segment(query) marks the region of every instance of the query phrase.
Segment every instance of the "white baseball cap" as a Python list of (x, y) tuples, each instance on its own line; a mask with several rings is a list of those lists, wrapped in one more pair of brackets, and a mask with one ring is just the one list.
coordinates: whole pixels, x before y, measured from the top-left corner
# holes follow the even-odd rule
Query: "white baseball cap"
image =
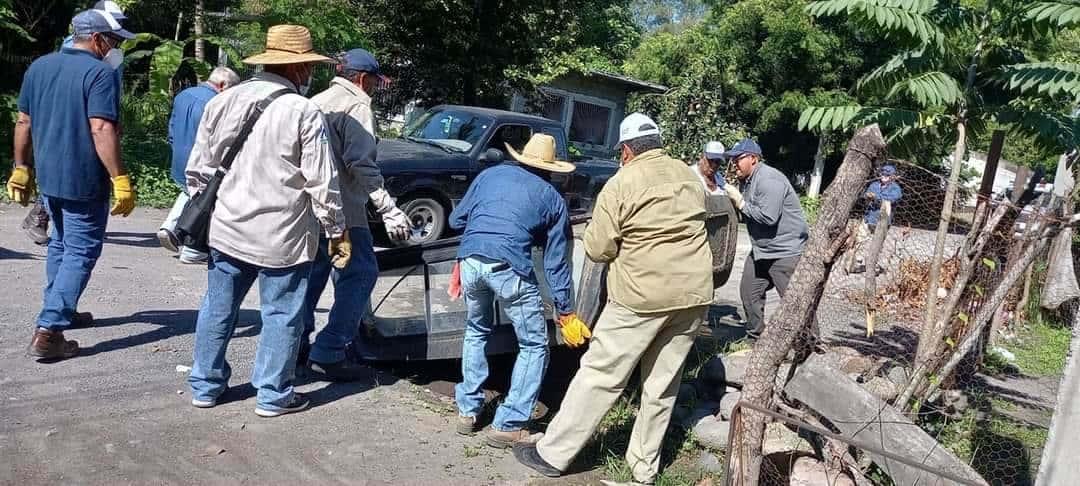
[(725, 153), (726, 149), (722, 143), (717, 141), (710, 141), (705, 144), (703, 151), (706, 158), (711, 159), (726, 159)]
[(104, 11), (109, 14), (118, 21), (123, 21), (127, 19), (119, 5), (111, 0), (99, 0), (92, 9)]
[(649, 135), (661, 135), (659, 127), (652, 119), (645, 115), (640, 113), (634, 113), (624, 118), (620, 124), (619, 137), (616, 147), (630, 140)]

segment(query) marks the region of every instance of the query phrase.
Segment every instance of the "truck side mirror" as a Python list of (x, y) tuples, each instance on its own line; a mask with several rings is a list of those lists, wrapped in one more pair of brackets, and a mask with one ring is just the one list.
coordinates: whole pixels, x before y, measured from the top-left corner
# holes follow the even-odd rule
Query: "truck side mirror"
[(504, 159), (504, 155), (502, 151), (498, 149), (493, 148), (489, 148), (480, 156), (480, 161), (495, 164), (501, 163)]

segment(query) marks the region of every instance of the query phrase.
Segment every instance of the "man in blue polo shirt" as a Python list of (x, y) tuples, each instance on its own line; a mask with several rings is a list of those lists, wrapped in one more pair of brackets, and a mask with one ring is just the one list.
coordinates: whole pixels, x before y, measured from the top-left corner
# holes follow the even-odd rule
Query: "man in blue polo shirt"
[(121, 159), (118, 124), (119, 116), (119, 88), (113, 69), (101, 60), (125, 39), (134, 38), (110, 14), (96, 10), (80, 12), (72, 21), (74, 33), (73, 46), (35, 60), (25, 73), (18, 101), (18, 118), (14, 132), (15, 166), (7, 185), (9, 197), (24, 206), (31, 202), (36, 179), (54, 229), (48, 248), (44, 302), (28, 352), (32, 357), (54, 360), (70, 358), (78, 353), (78, 343), (64, 339), (63, 331), (69, 327), (79, 300), (101, 251), (109, 212), (110, 179), (113, 199), (112, 214), (127, 216), (134, 208), (135, 194)]
[[(49, 238), (48, 234), (49, 218), (48, 214), (45, 210), (43, 200), (39, 197), (23, 221), (22, 228), (35, 244), (44, 245), (48, 243)], [(116, 3), (110, 0), (101, 0), (96, 2), (93, 8), (111, 15), (120, 24), (127, 19), (122, 10)], [(102, 59), (116, 70), (117, 83), (121, 82), (123, 69), (122, 65), (123, 57), (122, 52), (118, 49), (113, 49)], [(77, 313), (72, 328), (92, 325), (92, 317), (85, 313)], [(74, 34), (67, 36), (63, 41), (61, 48), (69, 48), (73, 46)]]
[(241, 78), (231, 69), (223, 66), (214, 69), (204, 83), (186, 89), (177, 94), (173, 102), (173, 109), (169, 124), (169, 139), (172, 149), (171, 176), (181, 191), (168, 215), (157, 233), (157, 237), (163, 248), (179, 254), (178, 258), (181, 263), (190, 264), (205, 263), (208, 258), (207, 254), (191, 248), (180, 246), (178, 239), (173, 232), (180, 216), (190, 197), (187, 192), (185, 171), (205, 106), (216, 94), (239, 83)]

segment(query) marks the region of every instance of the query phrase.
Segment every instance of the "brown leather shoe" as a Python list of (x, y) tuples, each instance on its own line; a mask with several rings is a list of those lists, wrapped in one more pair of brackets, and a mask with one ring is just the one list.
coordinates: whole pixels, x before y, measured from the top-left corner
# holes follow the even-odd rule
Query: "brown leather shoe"
[(35, 332), (28, 350), (28, 355), (41, 359), (59, 360), (70, 358), (76, 356), (79, 351), (79, 347), (76, 341), (72, 340), (65, 340), (62, 331), (53, 331), (38, 327)]
[(503, 449), (511, 447), (518, 443), (529, 443), (537, 441), (528, 430), (523, 429), (514, 431), (500, 431), (493, 428), (488, 428), (483, 435), (484, 442), (489, 446), (496, 448)]

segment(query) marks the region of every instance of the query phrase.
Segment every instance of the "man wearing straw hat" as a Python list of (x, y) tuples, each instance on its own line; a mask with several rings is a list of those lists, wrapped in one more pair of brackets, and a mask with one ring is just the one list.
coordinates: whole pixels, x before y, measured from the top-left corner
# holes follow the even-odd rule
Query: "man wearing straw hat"
[(520, 350), (515, 362), (510, 390), (498, 409), (484, 440), (490, 447), (505, 448), (531, 437), (527, 427), (548, 365), (548, 334), (541, 296), (531, 257), (532, 246), (543, 247), (545, 276), (559, 317), (558, 324), (569, 346), (576, 347), (589, 337), (589, 331), (573, 311), (574, 299), (567, 255), (571, 235), (567, 206), (561, 194), (546, 180), (550, 172), (567, 173), (575, 170), (575, 165), (555, 159), (555, 139), (548, 134), (535, 134), (520, 153), (505, 145), (517, 163), (504, 163), (482, 171), (450, 216), (449, 225), (456, 230), (464, 230), (458, 253), (461, 288), (465, 297), (467, 314), (462, 356), (463, 382), (456, 386), (456, 400), (459, 411), (458, 433), (471, 436), (477, 429), (477, 418), (484, 404), (484, 393), (481, 387), (489, 374), (485, 348), (494, 325), (494, 301), (498, 301), (513, 324)]
[(705, 195), (701, 183), (683, 162), (665, 154), (658, 124), (643, 114), (635, 113), (621, 121), (618, 148), (621, 152), (622, 168), (602, 188), (584, 237), (586, 256), (592, 260), (610, 263), (607, 281), (608, 301), (593, 330), (593, 339), (568, 389), (560, 409), (538, 442), (516, 444), (513, 452), (518, 461), (547, 476), (559, 477), (591, 438), (602, 419), (623, 392), (635, 367), (641, 370), (641, 405), (627, 448), (626, 459), (635, 481), (651, 484), (658, 472), (661, 447), (682, 378), (682, 368), (713, 297), (711, 258), (705, 227)]
[(313, 51), (309, 30), (300, 26), (280, 25), (269, 28), (265, 52), (243, 60), (247, 64), (264, 65), (264, 72), (216, 96), (206, 105), (186, 171), (189, 194), (198, 194), (220, 166), (249, 117), (259, 116), (220, 185), (209, 229), (210, 256), (207, 292), (198, 315), (194, 348), (194, 364), (189, 377), (193, 407), (212, 408), (226, 390), (232, 370), (224, 357), (241, 303), (254, 282), (258, 279), (261, 302), (262, 328), (250, 383), (257, 389), (256, 415), (271, 418), (307, 408), (308, 400), (293, 390), (295, 364), (303, 326), (303, 305), (310, 269), (323, 231), (329, 238), (329, 251), (336, 265), (346, 265), (352, 250), (345, 227), (337, 176), (323, 118), (318, 106), (302, 95), (310, 81), (315, 64), (332, 60)]

